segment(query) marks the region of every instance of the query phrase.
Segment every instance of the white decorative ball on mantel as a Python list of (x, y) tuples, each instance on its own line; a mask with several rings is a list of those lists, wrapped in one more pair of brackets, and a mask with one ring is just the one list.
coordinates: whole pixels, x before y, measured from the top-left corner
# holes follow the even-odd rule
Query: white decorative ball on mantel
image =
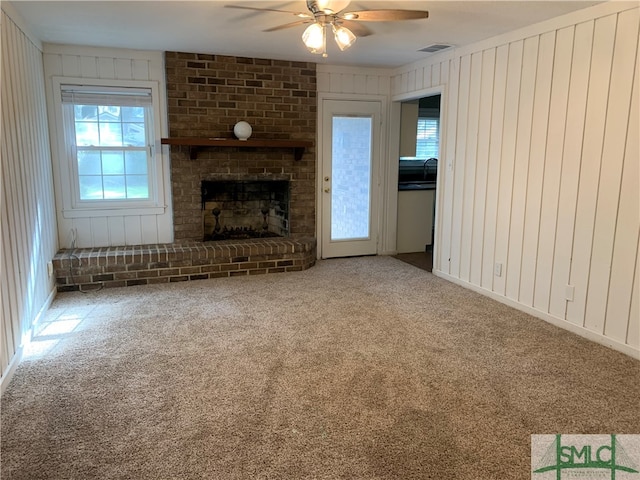
[(244, 121), (240, 121), (235, 124), (233, 131), (235, 136), (241, 141), (245, 141), (251, 136), (252, 132), (252, 127), (248, 122)]

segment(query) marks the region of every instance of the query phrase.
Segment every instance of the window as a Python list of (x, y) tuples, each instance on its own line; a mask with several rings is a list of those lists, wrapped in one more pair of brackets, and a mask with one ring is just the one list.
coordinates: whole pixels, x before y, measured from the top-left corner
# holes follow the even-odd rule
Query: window
[(162, 215), (166, 209), (164, 194), (165, 189), (164, 162), (160, 146), (161, 135), (159, 84), (153, 81), (84, 79), (64, 77), (52, 77), (55, 95), (53, 100), (58, 121), (55, 123), (58, 154), (54, 161), (60, 179), (58, 195), (64, 218), (91, 218), (128, 215)]
[(439, 118), (425, 117), (421, 117), (418, 119), (417, 130), (417, 134), (416, 157), (425, 159), (434, 158), (438, 158), (439, 153)]
[(151, 89), (123, 88), (119, 89), (90, 87), (73, 85), (61, 85), (66, 136), (71, 142), (70, 149), (73, 159), (72, 171), (75, 182), (77, 204), (99, 201), (102, 205), (105, 201), (149, 200), (151, 192), (149, 175), (153, 140), (153, 125), (151, 111)]

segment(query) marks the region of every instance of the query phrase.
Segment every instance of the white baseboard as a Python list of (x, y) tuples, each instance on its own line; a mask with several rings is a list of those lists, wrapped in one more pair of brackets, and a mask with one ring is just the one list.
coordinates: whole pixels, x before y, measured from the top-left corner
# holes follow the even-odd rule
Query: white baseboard
[(491, 291), (459, 279), (448, 274), (434, 269), (432, 273), (437, 276), (458, 285), (488, 297), (554, 325), (561, 328), (576, 334), (582, 337), (625, 354), (633, 358), (640, 360), (640, 351), (634, 348), (629, 345), (625, 344), (562, 319), (520, 303)]
[[(24, 340), (15, 353), (8, 366), (4, 374), (0, 379), (0, 396), (2, 395), (8, 386), (15, 372), (15, 370), (21, 361), (24, 350), (25, 343)], [(42, 317), (50, 307), (57, 292), (55, 285), (35, 317), (29, 330), (23, 337), (27, 339), (27, 343), (33, 334), (33, 329), (40, 321)]]

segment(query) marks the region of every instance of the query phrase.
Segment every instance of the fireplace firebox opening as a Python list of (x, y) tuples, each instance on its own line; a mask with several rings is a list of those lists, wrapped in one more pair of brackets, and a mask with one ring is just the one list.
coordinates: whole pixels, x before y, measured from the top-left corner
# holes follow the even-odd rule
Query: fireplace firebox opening
[(277, 237), (289, 237), (289, 180), (223, 180), (221, 181), (202, 181), (201, 186), (204, 241)]

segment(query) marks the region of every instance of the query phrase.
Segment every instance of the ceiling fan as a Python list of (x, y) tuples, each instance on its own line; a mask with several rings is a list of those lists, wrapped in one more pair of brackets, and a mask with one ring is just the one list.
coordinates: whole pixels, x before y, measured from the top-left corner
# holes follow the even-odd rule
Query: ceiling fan
[(303, 42), (310, 52), (327, 58), (326, 47), (326, 30), (331, 27), (337, 45), (342, 52), (354, 44), (358, 36), (363, 37), (372, 34), (371, 30), (359, 22), (384, 21), (395, 21), (428, 18), (428, 12), (421, 10), (384, 9), (370, 10), (346, 11), (351, 0), (306, 0), (307, 12), (298, 12), (268, 8), (261, 8), (237, 5), (228, 5), (224, 7), (248, 10), (285, 13), (296, 16), (299, 20), (263, 30), (266, 32), (270, 32), (303, 25), (310, 24), (304, 31), (302, 35)]

